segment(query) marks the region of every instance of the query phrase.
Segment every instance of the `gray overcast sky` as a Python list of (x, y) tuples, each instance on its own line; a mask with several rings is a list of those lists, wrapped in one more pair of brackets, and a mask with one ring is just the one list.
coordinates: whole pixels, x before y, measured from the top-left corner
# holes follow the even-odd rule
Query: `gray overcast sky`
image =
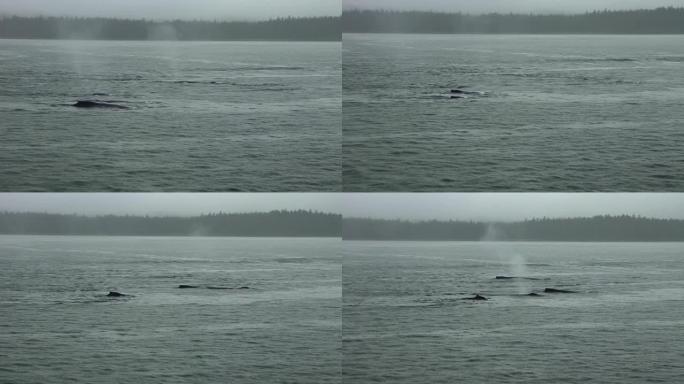
[(635, 214), (651, 217), (674, 218), (684, 218), (684, 194), (639, 194), (591, 193), (587, 194), (539, 193), (503, 194), (499, 193), (409, 194), (383, 194), (345, 194), (342, 212), (346, 217), (365, 217), (418, 220), (440, 219), (496, 221), (510, 221), (538, 217), (566, 217), (589, 216), (601, 214)]
[(239, 212), (268, 211), (278, 209), (309, 209), (328, 212), (341, 213), (339, 195), (331, 193), (212, 193), (193, 194), (189, 193), (0, 193), (0, 211), (42, 212), (57, 213), (72, 213), (92, 215), (101, 214), (174, 215), (192, 215), (222, 211), (227, 212)]
[(381, 9), (422, 10), (449, 11), (471, 13), (504, 12), (545, 13), (552, 12), (575, 13), (590, 10), (654, 8), (661, 6), (684, 6), (684, 0), (343, 0), (344, 8)]
[(281, 16), (306, 16), (339, 15), (341, 11), (341, 0), (184, 0), (26, 0), (0, 0), (0, 14), (75, 16), (92, 16), (164, 19), (217, 19), (221, 20), (266, 19)]

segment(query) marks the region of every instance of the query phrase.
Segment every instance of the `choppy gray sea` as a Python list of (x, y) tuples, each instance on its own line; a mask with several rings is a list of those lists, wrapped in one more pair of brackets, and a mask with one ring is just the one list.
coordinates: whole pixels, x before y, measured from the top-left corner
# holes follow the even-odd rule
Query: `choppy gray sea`
[[(340, 240), (334, 239), (160, 238), (0, 236), (0, 382), (17, 384), (44, 383), (339, 383), (341, 352), (340, 328), (341, 282)], [(129, 295), (124, 297), (107, 297), (110, 289)], [(179, 284), (198, 285), (196, 289), (178, 289)]]
[[(571, 243), (345, 242), (343, 281), (343, 378), (350, 383), (570, 383), (677, 383), (684, 374), (684, 259), (684, 245), (676, 243)], [(489, 297), (488, 301), (463, 300), (475, 293)], [(544, 293), (545, 288), (569, 290), (575, 293)], [(497, 275), (529, 279), (495, 279)], [(526, 296), (533, 291), (541, 296)]]
[[(340, 43), (272, 42), (145, 42), (0, 40), (0, 190), (8, 191), (338, 191), (340, 187), (341, 62)], [(78, 100), (96, 100), (124, 106), (130, 109), (78, 109), (71, 106)]]
[(684, 187), (684, 66), (684, 36), (608, 36), (574, 35), (570, 36), (472, 35), (369, 35), (345, 34), (343, 40), (343, 90), (344, 96), (343, 183), (346, 191), (681, 191)]

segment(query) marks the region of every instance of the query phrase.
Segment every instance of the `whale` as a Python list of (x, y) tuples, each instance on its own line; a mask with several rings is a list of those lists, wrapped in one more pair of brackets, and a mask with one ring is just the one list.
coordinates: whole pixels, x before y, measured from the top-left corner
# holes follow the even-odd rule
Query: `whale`
[(98, 108), (119, 109), (130, 109), (129, 107), (125, 106), (104, 101), (92, 100), (79, 100), (71, 106), (78, 108)]
[(575, 291), (567, 290), (552, 288), (545, 288), (544, 291), (546, 293), (576, 293)]
[(463, 300), (484, 301), (489, 300), (489, 299), (485, 297), (478, 294), (475, 294), (475, 296), (466, 298), (463, 298)]
[(123, 297), (128, 296), (128, 295), (115, 291), (110, 291), (107, 295), (107, 297)]
[(539, 278), (527, 277), (509, 276), (497, 275), (495, 278), (495, 279), (500, 280), (510, 280), (515, 279), (534, 280), (542, 280)]
[(202, 288), (214, 290), (243, 290), (250, 289), (250, 287), (246, 286), (233, 287), (215, 286), (208, 285), (208, 286), (191, 285), (187, 284), (181, 284), (176, 287), (179, 289), (191, 289)]
[(250, 288), (246, 286), (236, 287), (238, 288), (230, 287), (212, 286), (208, 286), (205, 288), (209, 289), (218, 290), (231, 290), (236, 289), (241, 290), (250, 289)]
[(485, 94), (485, 92), (475, 91), (468, 91), (460, 89), (452, 89), (451, 88), (450, 93), (458, 95), (480, 95), (480, 96)]

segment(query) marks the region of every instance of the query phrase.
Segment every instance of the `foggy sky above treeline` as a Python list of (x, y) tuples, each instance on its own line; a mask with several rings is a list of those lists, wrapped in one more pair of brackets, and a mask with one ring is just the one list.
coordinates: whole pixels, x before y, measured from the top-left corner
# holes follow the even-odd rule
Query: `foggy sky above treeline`
[(0, 15), (45, 16), (113, 17), (118, 18), (142, 18), (162, 20), (175, 19), (192, 20), (196, 19), (211, 20), (262, 20), (271, 18), (284, 17), (339, 16), (341, 9), (340, 0), (196, 0), (190, 1), (180, 0), (18, 0), (0, 0)]
[(343, 9), (375, 9), (398, 10), (414, 10), (471, 13), (476, 14), (489, 13), (581, 13), (589, 11), (609, 9), (614, 10), (640, 9), (673, 6), (684, 6), (684, 0), (423, 0), (419, 1), (413, 0), (343, 0)]

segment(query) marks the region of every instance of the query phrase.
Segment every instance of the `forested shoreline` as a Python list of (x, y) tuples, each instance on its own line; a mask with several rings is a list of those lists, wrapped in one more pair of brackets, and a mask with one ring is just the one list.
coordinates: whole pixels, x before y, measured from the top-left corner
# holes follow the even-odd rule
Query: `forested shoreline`
[(343, 218), (338, 214), (299, 210), (281, 210), (268, 212), (248, 213), (215, 213), (191, 217), (171, 216), (133, 216), (110, 215), (92, 216), (44, 213), (0, 212), (0, 235), (90, 235), (113, 236), (202, 236), (267, 237), (341, 237), (347, 240), (431, 241), (594, 241), (598, 242), (661, 241), (684, 241), (684, 220), (648, 218), (628, 215), (569, 218), (542, 218), (513, 222), (443, 221), (416, 221), (361, 218)]
[(684, 241), (684, 220), (647, 218), (627, 215), (621, 216), (599, 216), (583, 218), (545, 218), (506, 223), (504, 222), (494, 223), (467, 221), (421, 221), (387, 220), (356, 218), (344, 218), (343, 223), (343, 238), (349, 240), (397, 240), (420, 241), (546, 241), (591, 242)]
[(0, 38), (27, 39), (72, 39), (95, 40), (175, 40), (220, 41), (243, 40), (302, 41), (341, 41), (340, 17), (322, 17), (280, 18), (263, 21), (187, 21), (183, 20), (159, 21), (140, 19), (90, 18), (74, 17), (32, 17), (10, 16), (0, 18)]
[(148, 216), (120, 216), (114, 215), (92, 216), (40, 213), (6, 212), (0, 213), (0, 234), (61, 235), (142, 236), (212, 236), (255, 237), (340, 237), (341, 216), (338, 214), (299, 210), (292, 211), (282, 210), (260, 213), (217, 213), (191, 217), (169, 216), (164, 217)]
[(661, 7), (654, 9), (616, 11), (606, 10), (589, 12), (581, 14), (505, 14), (495, 13), (479, 15), (459, 13), (449, 13), (418, 11), (361, 10), (349, 10), (342, 13), (342, 30), (346, 33), (388, 33), (483, 34), (680, 34), (684, 33), (684, 8)]

